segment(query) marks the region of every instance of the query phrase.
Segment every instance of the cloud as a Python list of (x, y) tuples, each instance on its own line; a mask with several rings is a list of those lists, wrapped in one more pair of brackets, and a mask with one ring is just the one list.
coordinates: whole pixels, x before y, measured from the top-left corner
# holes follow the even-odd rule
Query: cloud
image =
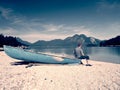
[(89, 31), (91, 30), (87, 28), (87, 27), (79, 25), (73, 25), (71, 26), (63, 24), (58, 25), (54, 24), (43, 24), (40, 26), (44, 29), (43, 33), (53, 34), (62, 35), (67, 35), (80, 34), (82, 33), (83, 35), (83, 33), (88, 35), (91, 33)]
[(7, 20), (12, 22), (8, 23), (10, 24), (4, 27), (6, 28), (2, 29), (0, 27), (0, 31), (2, 31), (2, 33), (6, 35), (10, 35), (23, 38), (23, 39), (33, 42), (37, 40), (46, 40), (59, 39), (63, 39), (69, 36), (71, 36), (75, 34), (85, 34), (90, 36), (91, 32), (90, 34), (90, 29), (89, 29), (86, 27), (82, 25), (83, 26), (79, 25), (73, 25), (69, 26), (71, 25), (59, 24), (50, 23), (46, 22), (48, 23), (43, 23), (41, 22), (41, 18), (33, 18), (29, 19), (26, 17), (22, 15), (15, 14), (14, 10), (10, 9), (11, 8), (6, 8), (0, 7), (1, 15)]
[(111, 9), (115, 8), (120, 7), (118, 2), (117, 1), (119, 0), (113, 0), (112, 2), (107, 0), (103, 0), (99, 2), (98, 1), (99, 7), (103, 8), (107, 8)]
[(25, 40), (32, 42), (34, 42), (38, 40), (46, 40), (47, 41), (55, 39), (63, 39), (67, 36), (61, 35), (59, 35), (59, 36), (55, 34), (56, 35), (51, 35), (38, 33), (31, 33), (33, 34), (20, 35), (18, 36)]
[[(23, 37), (22, 38), (31, 42), (34, 42), (38, 40), (46, 40), (59, 39), (63, 39), (67, 37), (71, 36), (75, 34), (87, 34), (85, 35), (90, 36), (91, 35), (90, 30), (83, 26), (70, 26), (62, 25), (48, 24), (43, 24), (45, 25), (41, 24), (38, 26), (41, 27), (44, 29), (43, 31), (38, 29), (32, 28), (30, 29), (32, 30), (26, 33), (20, 34), (19, 37)], [(52, 29), (54, 26), (55, 29), (54, 30)]]
[(87, 27), (79, 25), (80, 26), (67, 26), (66, 25), (65, 30), (71, 34), (84, 34), (89, 35), (91, 33), (89, 31), (91, 30), (87, 28)]
[(2, 33), (6, 35), (10, 35), (23, 38), (24, 39), (31, 42), (35, 42), (37, 40), (46, 40), (59, 39), (63, 39), (69, 36), (71, 36), (75, 34), (87, 34), (85, 35), (90, 36), (91, 32), (90, 34), (90, 29), (86, 28), (88, 27), (82, 26), (72, 26), (60, 24), (59, 25), (53, 24), (42, 24), (39, 22), (32, 22), (34, 21), (28, 23), (28, 22), (19, 23), (21, 24), (19, 25), (23, 27), (21, 27), (17, 29), (17, 27), (15, 30), (15, 27), (7, 27), (6, 29), (2, 30), (0, 30), (1, 31), (2, 31)]
[(113, 1), (105, 0), (101, 0), (101, 1), (97, 3), (97, 12), (100, 13), (109, 13), (107, 12), (111, 13), (109, 12), (115, 12), (113, 13), (117, 12), (117, 14), (120, 9), (120, 4), (119, 0), (111, 0)]
[(16, 30), (10, 27), (7, 28), (3, 30), (4, 29), (0, 29), (0, 31), (3, 31), (0, 33), (7, 35), (14, 35), (12, 36), (18, 35), (19, 31)]
[(11, 14), (13, 10), (9, 8), (6, 8), (0, 7), (1, 16), (6, 19), (8, 20), (12, 17), (10, 17), (11, 15), (9, 14)]
[(93, 31), (91, 31), (91, 35), (99, 39), (103, 40), (113, 38), (111, 37), (116, 37), (116, 36), (120, 35), (119, 31), (120, 33), (120, 22), (111, 22), (113, 23), (108, 23), (104, 25), (100, 26), (96, 26), (96, 25), (90, 29)]
[(59, 25), (49, 24), (43, 24), (42, 27), (46, 30), (52, 32), (58, 31), (59, 30), (63, 28), (63, 25)]
[(12, 33), (12, 28), (14, 32), (15, 30), (17, 33), (17, 30), (19, 30), (23, 31), (25, 29), (23, 29), (25, 25), (26, 20), (24, 20), (24, 16), (16, 14), (14, 10), (10, 8), (8, 8), (0, 7), (0, 12), (1, 12), (0, 16), (3, 18), (0, 18), (0, 29), (5, 31), (2, 31), (5, 32), (6, 31), (7, 33), (7, 30), (11, 30)]
[[(16, 15), (12, 14), (14, 13), (12, 9), (5, 9), (1, 12), (5, 11), (4, 12), (6, 11), (6, 14), (1, 13), (5, 16), (8, 21), (11, 20), (11, 21), (10, 25), (7, 26), (3, 29), (0, 28), (0, 32), (1, 32), (6, 35), (10, 35), (22, 38), (23, 39), (32, 42), (34, 42), (38, 40), (46, 40), (59, 39), (63, 39), (67, 37), (72, 36), (75, 34), (84, 34), (88, 36), (92, 36), (101, 39), (107, 39), (113, 37), (114, 37), (119, 34), (118, 33), (120, 29), (120, 23), (114, 22), (110, 23), (107, 25), (97, 26), (93, 25), (89, 27), (87, 27), (84, 25), (71, 25), (63, 24), (47, 23), (49, 22), (45, 23), (41, 22), (41, 18), (33, 18), (29, 19), (24, 16), (20, 15)], [(9, 16), (14, 15), (11, 17)], [(104, 29), (104, 33), (103, 31)]]
[[(65, 34), (49, 34), (43, 33), (35, 32), (33, 33), (28, 33), (24, 35), (17, 35), (20, 37), (25, 40), (32, 42), (34, 42), (38, 40), (46, 40), (47, 41), (55, 39), (65, 39), (65, 38), (73, 35), (75, 34), (70, 34), (72, 35), (68, 34), (64, 35)], [(79, 34), (83, 34), (84, 33), (85, 34), (90, 32), (84, 31)]]

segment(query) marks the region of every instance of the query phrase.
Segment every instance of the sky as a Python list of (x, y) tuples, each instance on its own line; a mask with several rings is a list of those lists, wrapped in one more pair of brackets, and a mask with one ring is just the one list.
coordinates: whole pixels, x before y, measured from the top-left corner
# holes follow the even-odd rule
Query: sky
[(34, 42), (38, 40), (46, 40), (48, 41), (54, 39), (63, 39), (67, 37), (72, 36), (76, 34), (84, 34), (89, 37), (94, 37), (102, 40), (107, 39), (109, 39), (117, 36), (120, 35), (120, 0), (0, 0), (0, 33), (7, 35), (18, 37), (22, 39), (30, 42)]

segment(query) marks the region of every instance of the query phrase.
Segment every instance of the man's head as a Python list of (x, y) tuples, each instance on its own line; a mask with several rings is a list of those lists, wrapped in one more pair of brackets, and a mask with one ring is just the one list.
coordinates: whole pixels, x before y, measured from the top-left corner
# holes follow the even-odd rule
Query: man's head
[(83, 44), (80, 43), (78, 43), (78, 47), (79, 47)]

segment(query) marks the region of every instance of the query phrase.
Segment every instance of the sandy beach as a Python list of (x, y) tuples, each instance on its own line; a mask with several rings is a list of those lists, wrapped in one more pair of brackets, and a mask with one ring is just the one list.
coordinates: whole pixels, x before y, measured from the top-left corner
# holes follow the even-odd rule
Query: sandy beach
[(45, 64), (40, 64), (37, 66), (33, 66), (28, 68), (24, 68), (28, 65), (27, 64), (23, 64), (17, 65), (15, 63), (20, 61), (11, 58), (4, 53), (4, 51), (1, 51), (0, 54), (0, 90), (120, 90), (120, 64), (116, 64), (101, 62), (89, 60), (91, 61), (89, 61), (92, 66), (74, 65), (63, 65)]

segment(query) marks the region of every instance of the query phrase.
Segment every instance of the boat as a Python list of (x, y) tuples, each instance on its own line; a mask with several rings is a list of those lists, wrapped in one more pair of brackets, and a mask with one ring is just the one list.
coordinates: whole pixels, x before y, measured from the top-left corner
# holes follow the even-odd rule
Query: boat
[[(69, 64), (78, 63), (81, 61), (77, 59), (73, 59), (66, 57), (61, 57), (53, 55), (46, 54), (42, 53), (32, 52), (28, 50), (23, 49), (18, 47), (15, 47), (4, 45), (4, 50), (7, 55), (15, 59), (22, 60), (26, 62), (30, 62), (41, 63), (56, 64)], [(62, 58), (60, 60), (57, 58)]]

